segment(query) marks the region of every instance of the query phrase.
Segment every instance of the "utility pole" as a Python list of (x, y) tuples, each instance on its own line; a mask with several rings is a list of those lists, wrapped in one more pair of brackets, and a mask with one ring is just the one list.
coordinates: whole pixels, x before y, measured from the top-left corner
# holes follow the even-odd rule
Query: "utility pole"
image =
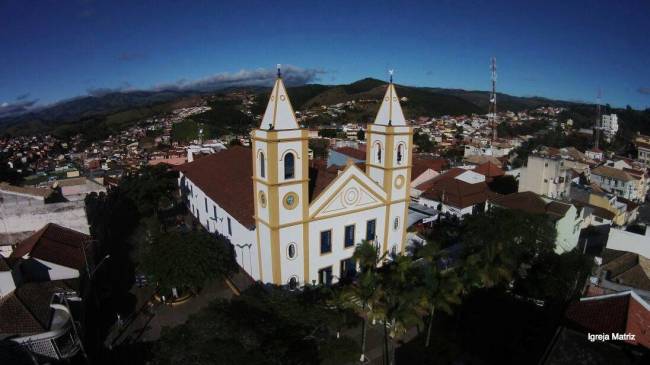
[(594, 149), (599, 149), (599, 144), (601, 125), (602, 121), (601, 112), (601, 104), (602, 90), (603, 89), (599, 88), (597, 96), (597, 114), (594, 127), (595, 140), (594, 145)]
[(497, 73), (496, 58), (492, 56), (490, 68), (491, 72), (491, 78), (492, 90), (490, 95), (488, 116), (492, 129), (492, 142), (495, 142), (497, 138), (497, 108), (496, 89)]

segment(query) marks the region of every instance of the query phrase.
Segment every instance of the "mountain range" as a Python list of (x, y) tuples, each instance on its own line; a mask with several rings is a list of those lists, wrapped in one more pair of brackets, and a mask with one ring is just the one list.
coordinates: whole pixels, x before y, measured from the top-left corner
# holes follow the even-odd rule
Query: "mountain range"
[[(208, 96), (217, 93), (225, 93), (244, 89), (259, 94), (259, 105), (256, 111), (263, 110), (270, 88), (247, 86), (213, 90), (175, 90), (112, 92), (96, 96), (84, 96), (61, 102), (29, 112), (0, 118), (0, 132), (21, 135), (37, 133), (51, 133), (60, 128), (75, 129), (82, 124), (87, 129), (97, 123), (107, 123), (113, 127), (120, 127), (161, 112), (170, 110), (188, 98)], [(397, 85), (398, 96), (409, 98), (403, 107), (407, 117), (473, 114), (485, 114), (488, 108), (489, 92)], [(287, 88), (295, 110), (299, 110), (320, 105), (330, 105), (352, 100), (367, 99), (381, 99), (385, 91), (385, 81), (367, 78), (348, 84), (336, 85), (309, 84)], [(538, 97), (521, 97), (498, 93), (497, 97), (499, 110), (519, 111), (544, 106), (569, 106), (575, 103)]]

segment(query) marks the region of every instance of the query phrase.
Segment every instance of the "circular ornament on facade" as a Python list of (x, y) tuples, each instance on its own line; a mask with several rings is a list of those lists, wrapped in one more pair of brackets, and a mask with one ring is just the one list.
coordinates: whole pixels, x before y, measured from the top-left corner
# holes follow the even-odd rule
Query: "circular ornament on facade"
[(404, 184), (405, 180), (405, 179), (403, 175), (398, 175), (395, 179), (394, 183), (397, 188), (402, 188)]
[(275, 99), (273, 95), (270, 96), (270, 101), (274, 101), (274, 99)]
[(286, 97), (284, 95), (280, 95), (280, 99), (281, 101), (285, 101)]
[(285, 195), (283, 199), (283, 204), (286, 209), (290, 210), (294, 209), (297, 205), (299, 199), (297, 194), (293, 192), (290, 192)]
[(349, 205), (347, 206), (353, 205), (357, 203), (359, 199), (359, 193), (358, 189), (354, 188), (350, 188), (343, 194), (343, 198), (345, 205)]
[(388, 102), (390, 100), (388, 96), (384, 98), (385, 99), (383, 100)]
[(267, 202), (266, 196), (264, 192), (262, 191), (260, 191), (258, 195), (259, 197), (259, 202), (261, 206), (261, 207), (266, 208)]

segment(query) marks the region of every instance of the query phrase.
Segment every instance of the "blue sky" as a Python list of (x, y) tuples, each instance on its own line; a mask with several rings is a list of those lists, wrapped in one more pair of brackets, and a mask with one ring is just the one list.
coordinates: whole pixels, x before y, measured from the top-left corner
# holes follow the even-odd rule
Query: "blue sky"
[(489, 57), (497, 56), (499, 69), (498, 90), (524, 96), (536, 95), (569, 100), (593, 101), (601, 87), (604, 101), (617, 106), (650, 107), (650, 4), (647, 0), (613, 1), (410, 1), (318, 1), (182, 1), (0, 0), (0, 108), (21, 105), (41, 105), (72, 97), (112, 90), (148, 89), (168, 85), (190, 85), (197, 80), (214, 77), (233, 80), (265, 69), (271, 71), (277, 63), (292, 65), (296, 80), (325, 83), (346, 83), (365, 77), (387, 78), (387, 69), (395, 69), (396, 82), (409, 85), (483, 89), (489, 89)]

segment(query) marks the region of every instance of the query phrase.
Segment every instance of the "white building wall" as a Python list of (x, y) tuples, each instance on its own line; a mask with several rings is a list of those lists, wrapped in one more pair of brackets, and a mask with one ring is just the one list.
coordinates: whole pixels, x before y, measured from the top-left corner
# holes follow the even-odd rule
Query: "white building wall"
[[(305, 279), (304, 270), (304, 253), (302, 224), (297, 224), (292, 226), (281, 229), (279, 237), (280, 251), (280, 258), (281, 264), (280, 266), (282, 283), (288, 284), (291, 277), (295, 277), (298, 283), (303, 283)], [(289, 257), (288, 252), (289, 244), (295, 244), (296, 253), (293, 259)]]
[(566, 212), (563, 218), (556, 222), (556, 231), (557, 231), (555, 252), (559, 254), (573, 250), (577, 246), (580, 233), (580, 228), (582, 221), (579, 216), (577, 217), (577, 211), (574, 205)]
[[(208, 196), (188, 178), (185, 179), (191, 192), (187, 195), (192, 213), (206, 230), (211, 233), (218, 232), (228, 238), (229, 238), (234, 247), (237, 262), (247, 273), (257, 280), (260, 279), (258, 253), (258, 245), (256, 237), (256, 231), (248, 229), (239, 222), (231, 215)], [(230, 231), (228, 228), (228, 222), (230, 219)], [(182, 179), (183, 175), (182, 172), (180, 178)], [(216, 207), (216, 216), (214, 215)]]
[[(316, 220), (309, 222), (310, 262), (309, 268), (311, 280), (318, 280), (318, 271), (331, 265), (334, 278), (334, 282), (336, 282), (340, 272), (340, 261), (351, 257), (354, 251), (354, 247), (344, 248), (344, 236), (345, 226), (355, 224), (355, 243), (357, 244), (366, 238), (366, 223), (372, 219), (376, 219), (376, 230), (377, 242), (383, 245), (384, 240), (385, 206), (381, 206), (367, 210), (335, 217)], [(332, 229), (332, 253), (320, 255), (320, 232)]]

